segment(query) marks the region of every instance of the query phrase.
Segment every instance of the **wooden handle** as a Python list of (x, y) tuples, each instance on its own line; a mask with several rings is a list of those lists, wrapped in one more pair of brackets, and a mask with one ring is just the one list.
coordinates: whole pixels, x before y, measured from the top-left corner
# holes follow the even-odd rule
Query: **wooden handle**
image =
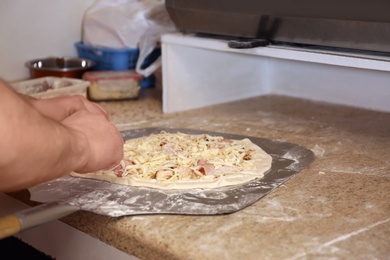
[(51, 202), (53, 203), (44, 204), (34, 207), (25, 209), (14, 214), (5, 216), (0, 218), (0, 239), (13, 235), (19, 232), (48, 222), (63, 217), (72, 213), (80, 209), (79, 207), (67, 204), (63, 204), (59, 202)]
[(0, 239), (5, 238), (9, 236), (13, 235), (17, 233), (21, 230), (21, 223), (19, 218), (17, 215), (11, 214), (13, 215), (8, 215), (0, 218)]

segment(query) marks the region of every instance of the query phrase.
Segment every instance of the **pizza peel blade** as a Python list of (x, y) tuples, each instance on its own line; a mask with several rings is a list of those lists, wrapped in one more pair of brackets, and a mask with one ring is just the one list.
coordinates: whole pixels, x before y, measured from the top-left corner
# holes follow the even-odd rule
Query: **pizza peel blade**
[[(65, 216), (80, 210), (88, 211), (111, 217), (117, 217), (129, 215), (168, 214), (197, 215), (212, 215), (232, 213), (251, 205), (288, 180), (312, 163), (315, 158), (313, 152), (299, 145), (286, 142), (253, 137), (185, 129), (144, 128), (123, 132), (124, 139), (134, 138), (160, 132), (162, 130), (169, 132), (181, 132), (191, 134), (198, 134), (203, 133), (221, 135), (227, 138), (238, 139), (248, 138), (272, 156), (273, 160), (271, 168), (263, 178), (254, 180), (243, 185), (211, 189), (171, 190), (161, 190), (150, 188), (125, 186), (104, 181), (67, 176), (30, 188), (30, 200), (44, 203), (40, 205), (15, 214), (22, 224), (19, 231)], [(0, 220), (0, 238), (1, 234), (1, 218)]]

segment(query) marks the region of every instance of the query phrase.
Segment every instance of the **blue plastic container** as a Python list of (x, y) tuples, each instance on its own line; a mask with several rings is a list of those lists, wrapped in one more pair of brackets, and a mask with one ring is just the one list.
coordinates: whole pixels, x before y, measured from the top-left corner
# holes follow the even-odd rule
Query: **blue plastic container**
[[(116, 49), (92, 46), (83, 44), (82, 42), (76, 42), (75, 45), (79, 57), (88, 59), (93, 61), (96, 63), (92, 70), (124, 70), (135, 69), (139, 54), (139, 49), (135, 48), (123, 49)], [(161, 48), (156, 48), (145, 60), (141, 67), (146, 68), (158, 58), (161, 54)], [(148, 77), (143, 77), (141, 84), (141, 88), (145, 88), (154, 87), (155, 83), (155, 77), (156, 76), (152, 75)]]

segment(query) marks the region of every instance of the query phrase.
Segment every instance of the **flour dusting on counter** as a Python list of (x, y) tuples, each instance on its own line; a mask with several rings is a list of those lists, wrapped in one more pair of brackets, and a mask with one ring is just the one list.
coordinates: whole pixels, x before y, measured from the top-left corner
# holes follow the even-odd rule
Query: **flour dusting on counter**
[(314, 148), (311, 149), (317, 157), (324, 157), (322, 156), (326, 153), (325, 152), (324, 148), (323, 148), (320, 146), (316, 144), (314, 147)]

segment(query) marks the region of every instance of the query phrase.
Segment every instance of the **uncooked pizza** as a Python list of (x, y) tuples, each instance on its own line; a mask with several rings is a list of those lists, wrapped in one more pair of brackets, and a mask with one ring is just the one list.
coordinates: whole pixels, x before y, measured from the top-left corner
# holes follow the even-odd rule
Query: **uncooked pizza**
[(97, 179), (125, 185), (149, 187), (163, 189), (215, 188), (246, 183), (254, 179), (263, 177), (266, 172), (271, 168), (272, 157), (249, 139), (234, 140), (207, 134), (198, 134), (172, 133), (161, 131), (161, 132), (138, 138), (127, 140), (124, 145), (124, 158), (119, 165), (112, 169), (83, 174), (74, 173), (70, 175), (79, 177)]

